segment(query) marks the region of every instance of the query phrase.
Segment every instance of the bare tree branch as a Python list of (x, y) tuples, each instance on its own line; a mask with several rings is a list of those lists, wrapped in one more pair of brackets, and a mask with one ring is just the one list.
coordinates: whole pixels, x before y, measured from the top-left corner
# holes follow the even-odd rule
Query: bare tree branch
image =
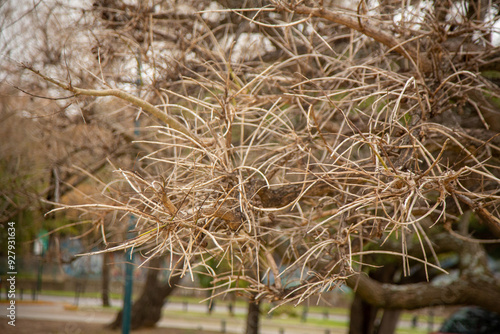
[(175, 119), (150, 103), (133, 95), (118, 89), (110, 89), (102, 90), (86, 89), (75, 87), (70, 84), (66, 84), (60, 81), (45, 75), (28, 65), (23, 66), (45, 80), (54, 84), (65, 90), (73, 93), (76, 95), (83, 95), (99, 97), (106, 96), (114, 96), (131, 103), (138, 107), (143, 109), (143, 110), (169, 126), (173, 129), (183, 134), (192, 140), (197, 144), (203, 147), (202, 141), (193, 133), (190, 131), (183, 125)]
[(333, 11), (323, 8), (312, 8), (302, 5), (291, 7), (291, 10), (299, 14), (304, 14), (325, 19), (332, 22), (340, 24), (360, 32), (372, 38), (376, 41), (386, 46), (391, 50), (395, 51), (411, 61), (419, 69), (424, 72), (429, 72), (432, 68), (432, 64), (426, 57), (422, 55), (412, 46), (408, 43), (400, 40), (388, 32), (392, 29), (373, 19), (368, 16), (363, 16), (349, 15), (344, 12), (338, 11)]

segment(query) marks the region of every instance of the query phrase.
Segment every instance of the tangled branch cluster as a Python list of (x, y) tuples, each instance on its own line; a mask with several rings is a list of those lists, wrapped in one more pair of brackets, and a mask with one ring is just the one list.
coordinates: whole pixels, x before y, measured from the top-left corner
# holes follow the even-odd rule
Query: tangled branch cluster
[[(180, 275), (197, 273), (202, 266), (214, 279), (215, 288), (222, 291), (241, 290), (254, 298), (297, 302), (339, 286), (348, 278), (373, 263), (364, 260), (371, 254), (400, 256), (406, 274), (410, 269), (410, 263), (422, 263), (431, 269), (440, 266), (429, 235), (445, 223), (456, 222), (464, 211), (472, 209), (495, 234), (500, 230), (498, 157), (500, 141), (495, 133), (499, 125), (493, 99), (500, 98), (498, 86), (481, 75), (481, 66), (492, 65), (494, 49), (487, 43), (469, 41), (464, 25), (473, 21), (465, 21), (454, 30), (444, 30), (445, 23), (429, 13), (418, 28), (410, 29), (394, 23), (381, 5), (377, 14), (359, 7), (357, 12), (294, 4), (281, 3), (279, 7), (266, 6), (249, 10), (218, 10), (218, 14), (231, 15), (272, 42), (276, 49), (271, 60), (259, 54), (253, 59), (231, 57), (231, 50), (224, 51), (218, 43), (235, 25), (230, 22), (218, 28), (206, 24), (183, 46), (195, 54), (196, 61), (176, 60), (182, 75), (179, 80), (153, 82), (149, 92), (157, 110), (181, 125), (176, 127), (156, 125), (149, 128), (147, 138), (138, 142), (155, 148), (141, 159), (145, 166), (141, 172), (119, 171), (129, 190), (112, 199), (114, 204), (92, 205), (93, 209), (118, 210), (134, 216), (136, 236), (106, 251), (129, 248), (142, 249), (148, 257), (169, 254), (171, 270)], [(375, 249), (389, 240), (399, 240), (401, 247), (399, 253)], [(422, 250), (422, 259), (408, 254), (408, 246), (417, 243)], [(208, 265), (209, 259), (228, 264), (224, 272)], [(463, 38), (461, 47), (455, 49), (446, 44), (456, 37)], [(61, 85), (77, 94), (92, 95), (87, 91)], [(150, 14), (148, 24), (156, 29), (155, 15)], [(487, 31), (485, 24), (478, 31)]]

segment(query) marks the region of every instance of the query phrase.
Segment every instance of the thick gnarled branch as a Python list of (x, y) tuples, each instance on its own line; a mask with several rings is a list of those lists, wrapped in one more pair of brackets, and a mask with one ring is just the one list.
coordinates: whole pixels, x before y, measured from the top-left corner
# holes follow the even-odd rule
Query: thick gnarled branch
[(384, 284), (376, 281), (363, 274), (355, 274), (347, 279), (347, 285), (352, 288), (356, 288), (356, 292), (368, 303), (387, 309), (415, 309), (432, 306), (447, 305), (475, 305), (483, 307), (495, 312), (500, 313), (500, 304), (497, 302), (500, 297), (500, 285), (496, 282), (479, 277), (466, 279), (462, 277), (449, 283), (440, 285), (432, 283), (419, 283), (403, 285), (389, 284)]

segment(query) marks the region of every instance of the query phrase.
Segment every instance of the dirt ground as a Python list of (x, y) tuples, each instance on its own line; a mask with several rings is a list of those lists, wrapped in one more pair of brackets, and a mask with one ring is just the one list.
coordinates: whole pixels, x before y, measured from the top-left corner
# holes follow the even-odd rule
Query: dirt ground
[[(89, 333), (96, 334), (119, 334), (122, 332), (118, 330), (111, 330), (104, 328), (104, 325), (100, 324), (94, 324), (74, 322), (42, 321), (38, 320), (17, 319), (15, 327), (8, 325), (6, 321), (0, 321), (0, 333), (5, 334), (85, 334)], [(161, 328), (153, 328), (149, 329), (144, 329), (130, 332), (133, 334), (196, 334), (217, 334), (219, 332), (181, 329)]]

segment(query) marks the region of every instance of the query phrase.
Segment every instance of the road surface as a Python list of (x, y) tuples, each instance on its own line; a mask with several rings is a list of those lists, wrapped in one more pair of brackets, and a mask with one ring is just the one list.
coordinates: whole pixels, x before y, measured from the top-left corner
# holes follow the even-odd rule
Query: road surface
[[(16, 301), (16, 322), (20, 322), (24, 319), (37, 320), (49, 320), (69, 323), (83, 323), (106, 324), (112, 322), (116, 314), (115, 310), (105, 310), (100, 306), (101, 302), (98, 298), (79, 298), (77, 308), (75, 298), (54, 296), (40, 295), (37, 301)], [(205, 313), (207, 308), (205, 304), (188, 304), (186, 312), (186, 303), (167, 303), (164, 308), (165, 312), (157, 326), (167, 328), (178, 328), (196, 330), (206, 330), (219, 331), (227, 333), (244, 333), (245, 322), (244, 317), (229, 317), (227, 307), (216, 307), (213, 316), (203, 316), (199, 318), (194, 314)], [(263, 316), (260, 334), (345, 334), (347, 329), (333, 329), (323, 326), (308, 324), (292, 324), (276, 319), (269, 319)], [(8, 322), (8, 302), (3, 299), (0, 303), (0, 318)], [(247, 309), (240, 307), (234, 307), (235, 314), (244, 314)], [(121, 306), (121, 301), (113, 300), (112, 305)]]

